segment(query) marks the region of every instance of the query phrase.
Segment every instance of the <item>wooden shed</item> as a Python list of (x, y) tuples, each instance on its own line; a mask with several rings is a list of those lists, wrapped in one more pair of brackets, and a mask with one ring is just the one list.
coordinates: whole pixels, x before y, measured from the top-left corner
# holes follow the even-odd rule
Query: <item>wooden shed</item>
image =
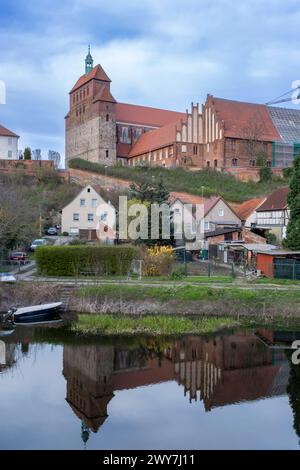
[(257, 270), (261, 272), (265, 276), (269, 278), (296, 279), (300, 279), (300, 251), (277, 250), (273, 250), (268, 252), (264, 251), (257, 252)]

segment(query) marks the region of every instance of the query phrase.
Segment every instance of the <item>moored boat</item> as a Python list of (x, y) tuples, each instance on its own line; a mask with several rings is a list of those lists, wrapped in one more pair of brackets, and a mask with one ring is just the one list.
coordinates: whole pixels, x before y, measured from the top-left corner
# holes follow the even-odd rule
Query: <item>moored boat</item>
[(20, 308), (12, 307), (4, 317), (4, 321), (5, 323), (9, 322), (18, 325), (24, 324), (24, 325), (40, 323), (44, 323), (51, 322), (57, 320), (61, 320), (60, 313), (62, 305), (62, 302), (55, 302), (57, 303), (42, 304), (33, 306), (25, 307)]

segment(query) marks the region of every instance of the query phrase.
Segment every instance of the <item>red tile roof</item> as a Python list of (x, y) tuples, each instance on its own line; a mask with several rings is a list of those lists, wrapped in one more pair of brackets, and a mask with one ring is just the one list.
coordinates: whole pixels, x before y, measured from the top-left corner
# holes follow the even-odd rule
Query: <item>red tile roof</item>
[(18, 135), (6, 128), (0, 124), (0, 136), (15, 137), (19, 137)]
[(70, 94), (93, 79), (95, 79), (107, 82), (111, 82), (111, 81), (101, 66), (101, 65), (98, 64), (87, 74), (82, 75), (77, 81), (71, 90)]
[(108, 102), (116, 103), (116, 101), (108, 89), (107, 86), (103, 86), (97, 94), (94, 99), (94, 102), (99, 101), (97, 100)]
[(165, 147), (176, 142), (176, 133), (177, 127), (179, 123), (175, 122), (157, 129), (149, 131), (143, 133), (135, 144), (130, 151), (129, 156), (130, 157), (141, 155), (153, 150)]
[(276, 190), (269, 196), (267, 198), (263, 204), (257, 209), (257, 212), (260, 212), (276, 210), (282, 210), (287, 208), (287, 197), (290, 191), (290, 187), (284, 187)]
[(239, 206), (236, 210), (237, 215), (239, 216), (241, 220), (247, 220), (250, 215), (254, 212), (255, 212), (258, 207), (264, 202), (266, 198), (257, 198), (246, 201), (240, 205)]
[(282, 140), (271, 118), (267, 108), (265, 105), (242, 102), (212, 97), (211, 96), (214, 108), (217, 112), (218, 116), (225, 122), (225, 137), (240, 138), (244, 139), (250, 132), (254, 125), (261, 129), (261, 135), (256, 136), (258, 141), (280, 141)]
[(121, 103), (117, 103), (116, 110), (116, 118), (117, 122), (129, 123), (152, 127), (161, 127), (176, 121), (182, 120), (186, 120), (186, 113), (182, 113), (168, 110), (154, 108), (130, 104)]

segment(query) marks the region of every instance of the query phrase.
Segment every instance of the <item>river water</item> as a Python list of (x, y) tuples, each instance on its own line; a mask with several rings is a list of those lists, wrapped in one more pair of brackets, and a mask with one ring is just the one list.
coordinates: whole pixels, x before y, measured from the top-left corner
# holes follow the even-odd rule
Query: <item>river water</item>
[(232, 331), (212, 336), (188, 336), (176, 339), (140, 337), (132, 339), (109, 338), (77, 339), (58, 329), (25, 329), (16, 329), (13, 334), (0, 338), (0, 449), (299, 449), (300, 429), (300, 367), (292, 364), (290, 347), (293, 340), (300, 337), (300, 333), (265, 330), (247, 331)]

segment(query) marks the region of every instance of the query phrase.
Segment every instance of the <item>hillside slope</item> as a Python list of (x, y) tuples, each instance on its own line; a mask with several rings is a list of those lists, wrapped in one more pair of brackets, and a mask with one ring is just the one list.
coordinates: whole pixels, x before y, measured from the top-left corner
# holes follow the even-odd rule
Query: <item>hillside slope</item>
[(110, 167), (94, 163), (79, 159), (74, 159), (69, 163), (70, 168), (87, 171), (91, 174), (102, 175), (119, 179), (120, 186), (124, 180), (124, 185), (128, 185), (128, 182), (140, 182), (153, 181), (153, 178), (162, 178), (165, 184), (170, 191), (177, 191), (202, 196), (209, 197), (213, 195), (220, 195), (229, 201), (239, 203), (252, 198), (266, 196), (279, 187), (286, 186), (289, 184), (289, 180), (275, 178), (270, 181), (256, 183), (252, 182), (245, 183), (237, 180), (231, 175), (207, 169), (193, 172), (186, 170), (182, 168), (170, 169), (159, 167), (128, 167), (118, 166)]

